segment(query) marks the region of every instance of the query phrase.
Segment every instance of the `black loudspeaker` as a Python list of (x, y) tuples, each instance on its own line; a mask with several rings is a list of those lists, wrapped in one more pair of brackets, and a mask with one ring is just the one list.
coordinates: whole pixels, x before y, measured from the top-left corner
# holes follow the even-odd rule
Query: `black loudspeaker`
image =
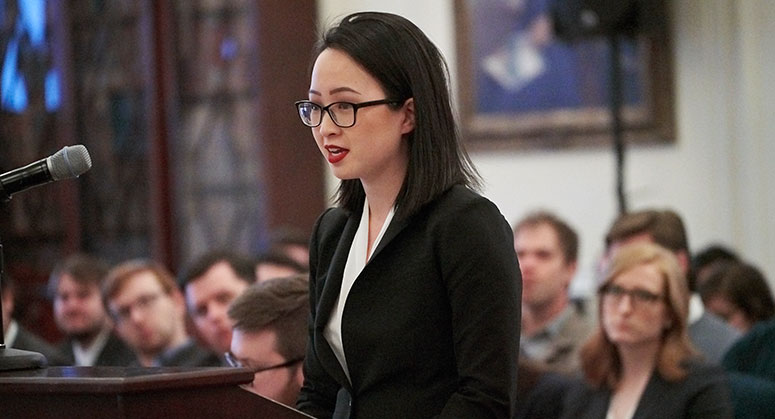
[(665, 0), (556, 0), (551, 8), (551, 12), (554, 23), (555, 34), (560, 38), (571, 39), (601, 35), (605, 36), (616, 35), (634, 36), (639, 33), (646, 33), (664, 28), (665, 20)]

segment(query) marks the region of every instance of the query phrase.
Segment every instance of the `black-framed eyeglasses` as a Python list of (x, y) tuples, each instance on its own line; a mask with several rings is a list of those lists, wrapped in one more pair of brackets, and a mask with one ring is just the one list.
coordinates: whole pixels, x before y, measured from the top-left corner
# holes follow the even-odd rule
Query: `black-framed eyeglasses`
[(132, 315), (133, 310), (137, 309), (146, 312), (153, 306), (162, 295), (160, 294), (146, 294), (138, 297), (135, 301), (123, 306), (109, 310), (109, 312), (115, 321), (120, 323), (129, 319)]
[(239, 368), (248, 368), (252, 370), (254, 374), (275, 369), (288, 368), (301, 362), (305, 359), (302, 357), (292, 359), (283, 363), (278, 364), (264, 367), (260, 367), (256, 368), (246, 365), (235, 356), (231, 351), (224, 352), (224, 357), (229, 366)]
[(383, 99), (358, 103), (344, 102), (334, 102), (324, 107), (318, 104), (308, 100), (296, 101), (295, 105), (298, 111), (299, 116), (304, 124), (309, 127), (316, 127), (321, 124), (324, 111), (328, 113), (333, 122), (338, 126), (342, 128), (347, 128), (355, 126), (357, 110), (364, 107), (386, 104), (398, 104), (402, 101), (391, 99)]
[(606, 284), (600, 291), (604, 299), (609, 301), (615, 304), (619, 304), (626, 295), (629, 295), (632, 303), (635, 308), (649, 304), (653, 304), (659, 301), (663, 300), (663, 296), (640, 288), (629, 289), (613, 284)]

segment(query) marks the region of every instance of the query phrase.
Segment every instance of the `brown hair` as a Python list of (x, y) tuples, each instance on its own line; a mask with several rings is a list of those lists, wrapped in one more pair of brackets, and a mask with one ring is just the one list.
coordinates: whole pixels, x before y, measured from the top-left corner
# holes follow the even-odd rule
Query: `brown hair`
[(705, 302), (717, 296), (724, 298), (742, 311), (752, 324), (772, 318), (775, 314), (775, 301), (766, 279), (762, 272), (754, 266), (743, 262), (717, 262), (715, 268), (700, 286), (699, 292)]
[(521, 219), (515, 226), (513, 231), (515, 237), (522, 228), (534, 228), (544, 224), (548, 225), (553, 228), (558, 238), (566, 264), (576, 262), (578, 253), (578, 234), (567, 223), (555, 215), (547, 211), (536, 211)]
[(106, 307), (108, 306), (108, 301), (116, 296), (125, 286), (128, 281), (134, 276), (140, 273), (147, 272), (151, 272), (160, 284), (165, 294), (179, 293), (174, 277), (164, 266), (153, 261), (145, 259), (134, 259), (119, 264), (109, 271), (103, 284), (102, 291), (103, 302)]
[(51, 272), (47, 286), (47, 293), (49, 297), (53, 299), (56, 295), (57, 289), (63, 275), (70, 275), (74, 281), (80, 285), (95, 285), (99, 289), (101, 284), (109, 270), (109, 266), (102, 260), (86, 254), (73, 254), (57, 264)]
[[(681, 251), (686, 252), (687, 258), (690, 254), (686, 229), (680, 216), (674, 211), (667, 209), (660, 210), (651, 209), (622, 214), (616, 219), (609, 229), (605, 239), (607, 250), (615, 241), (621, 241), (640, 234), (649, 234), (655, 243), (676, 253)], [(694, 273), (689, 265), (686, 279), (691, 292), (695, 290), (695, 284)]]
[(675, 252), (683, 250), (688, 252), (688, 241), (685, 227), (681, 217), (675, 212), (671, 210), (655, 210), (651, 209), (623, 214), (616, 219), (606, 235), (606, 247), (610, 246), (612, 242), (625, 239), (638, 234), (647, 233), (651, 235), (655, 243)]
[(259, 282), (252, 285), (233, 301), (228, 311), (228, 315), (234, 322), (233, 329), (248, 332), (254, 332), (265, 329), (270, 329), (276, 331), (278, 344), (277, 351), (287, 359), (302, 358), (305, 354), (307, 339), (307, 328), (309, 304), (309, 283), (306, 275), (296, 275), (296, 276), (277, 278)]
[(640, 265), (648, 264), (656, 267), (663, 277), (665, 286), (665, 302), (670, 320), (669, 325), (663, 332), (662, 343), (657, 358), (656, 370), (665, 380), (674, 381), (684, 379), (687, 373), (684, 362), (697, 354), (691, 346), (687, 332), (687, 325), (689, 298), (689, 291), (681, 269), (674, 254), (661, 246), (645, 241), (624, 246), (615, 253), (598, 291), (599, 327), (581, 348), (581, 362), (583, 371), (588, 381), (598, 387), (616, 388), (621, 378), (621, 364), (616, 346), (607, 337), (602, 327), (602, 295), (600, 291), (621, 274)]

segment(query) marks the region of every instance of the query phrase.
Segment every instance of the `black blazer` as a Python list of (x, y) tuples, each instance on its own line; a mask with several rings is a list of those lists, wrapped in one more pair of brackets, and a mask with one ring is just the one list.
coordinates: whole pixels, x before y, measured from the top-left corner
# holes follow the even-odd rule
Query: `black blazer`
[(63, 366), (68, 365), (67, 360), (63, 354), (55, 347), (50, 344), (41, 337), (30, 331), (18, 324), (18, 331), (12, 347), (16, 349), (21, 350), (36, 352), (44, 355), (49, 366)]
[[(111, 332), (104, 346), (97, 357), (94, 366), (128, 366), (137, 362), (135, 354), (118, 336)], [(69, 365), (75, 365), (75, 361), (72, 344), (72, 340), (68, 340), (61, 346), (61, 350), (65, 355), (69, 361)]]
[(323, 333), (340, 292), (343, 271), (362, 212), (349, 213), (341, 209), (329, 209), (319, 218), (313, 233), (310, 250), (311, 319), (308, 351), (304, 367), (305, 381), (299, 397), (298, 408), (317, 417), (333, 417), (340, 388), (337, 417), (377, 418), (457, 417), (478, 418), (509, 417), (516, 397), (516, 366), (519, 344), (521, 277), (513, 245), (512, 230), (494, 204), (464, 187), (456, 185), (407, 219), (394, 219), (349, 293), (342, 321), (343, 343), (352, 383), (348, 381)]
[[(649, 381), (638, 403), (633, 419), (659, 418), (664, 419), (678, 418), (715, 419), (731, 419), (733, 414), (728, 385), (724, 371), (720, 367), (693, 362), (689, 364), (689, 375), (683, 380), (676, 382), (666, 381), (655, 371)], [(580, 381), (569, 393), (565, 399), (562, 418), (579, 419), (605, 418), (612, 393), (607, 389), (595, 389)]]

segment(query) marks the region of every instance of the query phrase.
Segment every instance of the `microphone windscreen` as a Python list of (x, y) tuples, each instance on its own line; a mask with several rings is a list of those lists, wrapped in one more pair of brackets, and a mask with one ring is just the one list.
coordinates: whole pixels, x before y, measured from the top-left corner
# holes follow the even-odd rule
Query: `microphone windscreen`
[(48, 160), (48, 168), (52, 179), (56, 181), (61, 179), (77, 177), (89, 170), (92, 165), (91, 158), (85, 146), (81, 145), (75, 145), (65, 147), (53, 155)]

